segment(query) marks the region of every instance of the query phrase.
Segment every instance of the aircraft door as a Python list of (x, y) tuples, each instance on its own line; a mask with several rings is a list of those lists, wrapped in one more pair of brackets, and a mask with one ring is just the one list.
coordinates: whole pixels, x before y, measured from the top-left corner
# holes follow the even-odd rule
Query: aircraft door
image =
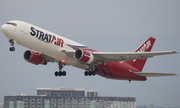
[(23, 33), (24, 32), (26, 34), (28, 34), (28, 28), (29, 30), (28, 25), (24, 25)]

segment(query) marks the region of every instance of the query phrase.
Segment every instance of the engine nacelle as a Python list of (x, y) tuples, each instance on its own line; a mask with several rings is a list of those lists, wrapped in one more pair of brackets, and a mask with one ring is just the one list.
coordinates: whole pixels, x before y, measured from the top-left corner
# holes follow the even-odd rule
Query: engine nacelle
[(94, 56), (89, 52), (85, 50), (81, 49), (77, 49), (75, 52), (75, 56), (74, 54), (75, 59), (76, 59), (85, 63), (90, 64), (93, 62), (94, 58)]
[(26, 61), (36, 65), (42, 64), (46, 65), (48, 63), (44, 60), (43, 59), (41, 55), (42, 54), (37, 53), (37, 52), (29, 50), (27, 50), (26, 52), (25, 50), (23, 57), (24, 55), (24, 58)]

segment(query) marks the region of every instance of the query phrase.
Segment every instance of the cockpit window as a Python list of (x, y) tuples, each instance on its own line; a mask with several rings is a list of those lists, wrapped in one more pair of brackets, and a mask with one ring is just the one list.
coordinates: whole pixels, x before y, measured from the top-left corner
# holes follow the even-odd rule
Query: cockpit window
[(18, 26), (17, 25), (16, 23), (7, 22), (6, 24), (10, 24), (14, 26)]

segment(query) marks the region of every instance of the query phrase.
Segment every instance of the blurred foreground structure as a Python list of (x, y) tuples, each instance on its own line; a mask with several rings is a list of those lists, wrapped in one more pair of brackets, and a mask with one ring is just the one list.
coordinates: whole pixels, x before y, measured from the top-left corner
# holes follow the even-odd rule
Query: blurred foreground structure
[(4, 103), (0, 103), (0, 108), (4, 108)]
[(37, 95), (30, 95), (24, 94), (12, 96), (5, 96), (4, 99), (4, 108), (136, 108), (136, 102), (134, 97), (117, 97), (103, 96), (99, 96), (97, 91), (85, 91), (85, 89), (77, 88), (67, 88), (61, 87), (63, 88), (37, 88)]

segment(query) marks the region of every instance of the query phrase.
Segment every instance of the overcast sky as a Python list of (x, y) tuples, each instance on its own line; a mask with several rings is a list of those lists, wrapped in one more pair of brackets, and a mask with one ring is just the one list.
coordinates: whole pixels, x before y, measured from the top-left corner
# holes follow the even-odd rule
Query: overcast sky
[[(21, 20), (27, 22), (68, 38), (83, 44), (100, 51), (113, 52), (131, 52), (141, 45), (145, 40), (151, 36), (157, 39), (152, 50), (155, 51), (165, 51), (174, 50), (180, 52), (180, 1), (170, 0), (138, 0), (134, 1), (124, 0), (125, 1), (117, 0), (48, 0), (28, 0), (30, 1), (20, 0), (17, 1), (13, 0), (1, 0), (0, 7), (0, 26), (10, 20)], [(106, 79), (97, 75), (93, 77), (84, 77), (84, 71), (71, 66), (67, 66), (62, 69), (67, 71), (67, 77), (55, 77), (54, 72), (58, 70), (58, 63), (49, 63), (47, 66), (41, 65), (36, 66), (25, 61), (22, 55), (28, 48), (15, 44), (16, 50), (15, 52), (10, 52), (9, 49), (10, 45), (7, 38), (0, 31), (0, 49), (1, 53), (0, 60), (0, 102), (3, 102), (4, 96), (11, 95), (18, 95), (22, 93), (25, 93), (29, 95), (36, 95), (36, 88), (40, 86), (45, 87), (56, 87), (79, 88), (84, 88), (87, 90), (97, 90), (100, 95), (111, 96), (116, 96), (135, 97), (136, 99), (137, 105), (147, 105), (152, 102), (156, 106), (180, 106), (180, 58), (179, 54), (159, 56), (148, 59), (143, 71), (144, 72), (170, 72), (178, 74), (179, 76), (162, 77), (148, 78), (147, 81), (142, 82), (138, 81), (133, 81), (130, 83), (127, 81)]]

